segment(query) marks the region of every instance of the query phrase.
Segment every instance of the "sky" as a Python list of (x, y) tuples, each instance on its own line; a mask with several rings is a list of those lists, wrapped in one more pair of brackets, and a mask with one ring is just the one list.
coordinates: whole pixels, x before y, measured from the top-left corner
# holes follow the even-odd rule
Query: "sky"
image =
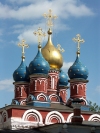
[[(43, 16), (44, 13), (48, 13), (48, 9), (52, 9), (53, 14), (59, 16), (54, 22), (52, 40), (54, 45), (60, 44), (65, 51), (62, 55), (64, 61), (63, 66), (63, 70), (67, 73), (68, 69), (76, 59), (76, 50), (77, 44), (71, 40), (78, 34), (81, 34), (81, 38), (85, 40), (85, 43), (81, 44), (81, 50), (80, 59), (83, 64), (86, 65), (89, 71), (89, 74), (86, 93), (87, 95), (87, 100), (91, 100), (94, 104), (95, 101), (100, 107), (100, 6), (100, 0), (0, 0), (0, 108), (5, 106), (5, 104), (11, 104), (11, 102), (14, 97), (13, 73), (15, 69), (17, 69), (21, 62), (21, 48), (17, 44), (23, 40), (21, 39), (25, 39), (27, 44), (29, 44), (29, 48), (25, 50), (25, 54), (26, 58), (25, 61), (27, 66), (29, 66), (29, 63), (33, 60), (37, 53), (37, 46), (38, 44), (37, 37), (33, 35), (33, 32), (37, 30), (40, 26), (45, 33), (48, 29), (46, 20)], [(42, 47), (47, 43), (47, 37), (45, 37), (42, 42)]]

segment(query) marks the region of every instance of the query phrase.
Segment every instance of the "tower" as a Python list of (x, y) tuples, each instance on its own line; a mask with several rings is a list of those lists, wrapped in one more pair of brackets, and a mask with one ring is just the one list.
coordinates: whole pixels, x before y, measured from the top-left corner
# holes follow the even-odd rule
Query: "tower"
[(45, 106), (43, 107), (50, 106), (50, 104), (49, 100), (47, 96), (47, 92), (48, 78), (49, 66), (48, 62), (46, 61), (42, 55), (41, 50), (41, 42), (42, 36), (45, 36), (45, 34), (43, 33), (41, 28), (39, 28), (37, 32), (33, 32), (36, 33), (34, 34), (38, 36), (38, 51), (36, 57), (32, 60), (34, 61), (31, 61), (29, 65), (30, 79), (30, 90), (29, 94), (30, 93), (27, 99), (27, 105), (40, 106)]
[(59, 96), (57, 95), (58, 91), (57, 89), (58, 85), (59, 75), (59, 71), (63, 64), (63, 59), (61, 54), (59, 50), (53, 45), (51, 37), (52, 33), (51, 26), (52, 28), (53, 24), (52, 20), (58, 17), (52, 14), (52, 9), (51, 11), (50, 9), (48, 14), (44, 14), (44, 17), (47, 18), (48, 21), (47, 24), (49, 26), (48, 35), (48, 39), (47, 43), (42, 49), (42, 53), (44, 57), (48, 62), (50, 66), (50, 69), (48, 75), (48, 86), (47, 93), (49, 97), (51, 102), (60, 102)]
[(88, 82), (87, 77), (88, 79), (88, 70), (85, 65), (83, 65), (80, 61), (80, 43), (82, 43), (85, 41), (82, 39), (80, 39), (80, 35), (79, 34), (75, 35), (77, 36), (77, 38), (73, 38), (74, 41), (77, 42), (78, 42), (77, 50), (77, 54), (76, 59), (72, 66), (69, 68), (68, 73), (70, 80), (69, 79), (70, 85), (70, 99), (74, 99), (76, 98), (83, 99), (84, 102), (82, 103), (86, 105), (87, 104), (86, 97), (86, 83)]
[(27, 48), (29, 47), (28, 44), (25, 44), (25, 40), (22, 40), (22, 41), (21, 45), (19, 42), (18, 46), (22, 47), (22, 60), (20, 66), (15, 70), (13, 74), (13, 78), (15, 82), (13, 83), (15, 87), (14, 91), (15, 95), (13, 101), (12, 99), (12, 104), (23, 105), (27, 104), (26, 103), (26, 99), (28, 95), (29, 91), (29, 72), (27, 67), (25, 63), (25, 54), (24, 56), (25, 52), (24, 51), (25, 47)]

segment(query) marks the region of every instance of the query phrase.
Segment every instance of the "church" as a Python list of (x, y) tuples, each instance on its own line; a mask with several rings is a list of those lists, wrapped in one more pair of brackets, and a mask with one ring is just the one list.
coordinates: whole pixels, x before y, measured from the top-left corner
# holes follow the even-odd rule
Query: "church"
[[(52, 10), (49, 10), (49, 13), (45, 14), (44, 15), (44, 16), (47, 20), (48, 29), (47, 34), (48, 32), (48, 38), (47, 42), (43, 48), (41, 44), (42, 40), (42, 38), (45, 37), (45, 34), (40, 27), (38, 30), (34, 32), (38, 40), (37, 54), (33, 59), (28, 66), (26, 66), (25, 61), (25, 48), (29, 48), (29, 45), (25, 43), (25, 40), (21, 40), (23, 41), (17, 45), (22, 48), (22, 56), (21, 63), (19, 62), (20, 65), (16, 67), (15, 71), (13, 72), (14, 86), (14, 99), (12, 99), (11, 105), (8, 105), (0, 109), (0, 129), (7, 129), (14, 130), (23, 129), (27, 129), (39, 127), (43, 127), (45, 128), (48, 124), (50, 128), (51, 123), (54, 127), (56, 124), (61, 125), (59, 124), (69, 123), (77, 121), (77, 122), (81, 120), (81, 122), (87, 121), (90, 122), (99, 122), (100, 124), (100, 114), (96, 112), (91, 112), (89, 109), (89, 105), (87, 104), (86, 95), (86, 86), (88, 82), (88, 76), (89, 72), (86, 66), (82, 64), (82, 62), (80, 59), (80, 43), (84, 43), (84, 39), (81, 39), (81, 37), (78, 33), (74, 39), (73, 37), (73, 41), (77, 43), (76, 59), (73, 64), (68, 70), (68, 75), (62, 70), (63, 62), (62, 52), (64, 51), (58, 43), (57, 47), (53, 45), (52, 38), (52, 32), (53, 20), (57, 18), (58, 17), (52, 14)], [(76, 108), (76, 113), (78, 120), (76, 120), (76, 117), (74, 120), (75, 112), (75, 108), (73, 113), (74, 104), (75, 102), (75, 98), (77, 104), (79, 99), (81, 102), (80, 106), (80, 110)], [(67, 95), (67, 89), (71, 90), (70, 91), (70, 97), (68, 100)], [(80, 115), (80, 111), (81, 109), (81, 113)], [(69, 87), (68, 85), (69, 82)]]

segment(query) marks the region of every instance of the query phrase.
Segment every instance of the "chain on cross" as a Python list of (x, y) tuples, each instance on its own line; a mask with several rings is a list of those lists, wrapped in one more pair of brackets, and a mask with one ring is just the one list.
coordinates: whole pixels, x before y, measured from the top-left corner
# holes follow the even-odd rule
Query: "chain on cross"
[(48, 14), (44, 13), (43, 15), (45, 19), (46, 18), (47, 19), (47, 23), (48, 27), (52, 27), (53, 25), (53, 21), (52, 20), (57, 18), (57, 16), (52, 14), (52, 10), (50, 9), (49, 8), (49, 13)]
[(45, 37), (47, 35), (42, 31), (43, 30), (39, 27), (37, 31), (33, 32), (35, 36), (36, 34), (37, 36), (39, 45), (40, 45), (42, 41), (42, 37)]
[(57, 46), (57, 48), (60, 52), (64, 52), (65, 51), (61, 46), (59, 43)]
[(80, 53), (80, 44), (85, 42), (84, 39), (80, 39), (81, 37), (79, 33), (78, 35), (77, 33), (76, 38), (71, 39), (75, 42), (78, 42), (77, 47), (77, 52)]
[(21, 47), (22, 47), (22, 59), (25, 59), (25, 55), (24, 57), (25, 52), (25, 48), (28, 48), (30, 46), (27, 44), (25, 44), (25, 40), (22, 40), (22, 43), (18, 43), (18, 46)]

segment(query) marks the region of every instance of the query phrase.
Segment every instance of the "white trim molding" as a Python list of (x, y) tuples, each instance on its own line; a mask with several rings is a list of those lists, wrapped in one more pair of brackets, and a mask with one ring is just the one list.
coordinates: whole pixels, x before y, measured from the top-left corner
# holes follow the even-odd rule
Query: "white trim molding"
[(4, 119), (5, 117), (7, 122), (8, 118), (8, 114), (6, 110), (3, 110), (2, 115), (3, 123), (4, 121)]
[(52, 121), (53, 118), (57, 119), (58, 123), (65, 123), (64, 117), (63, 116), (60, 112), (56, 111), (52, 111), (48, 113), (45, 120), (45, 125), (48, 125), (53, 124)]
[(46, 95), (42, 93), (41, 92), (38, 96), (37, 94), (37, 99), (38, 101), (41, 97), (45, 99), (43, 100), (46, 101), (48, 100)]
[[(51, 94), (50, 96), (49, 94), (49, 98), (51, 102), (60, 102), (60, 100), (59, 96), (55, 94)], [(57, 101), (51, 101), (52, 96), (53, 97), (56, 97)]]
[(28, 121), (28, 118), (32, 116), (33, 117), (36, 119), (36, 123), (43, 124), (43, 119), (41, 114), (39, 114), (41, 113), (34, 109), (30, 109), (26, 111), (25, 111), (22, 117), (22, 121)]
[(94, 114), (90, 116), (88, 120), (89, 121), (96, 121), (100, 122), (100, 115), (98, 114)]
[(88, 106), (87, 100), (86, 102), (86, 98), (85, 100), (82, 96), (82, 98), (79, 98), (79, 99), (84, 101), (86, 106), (87, 104)]

